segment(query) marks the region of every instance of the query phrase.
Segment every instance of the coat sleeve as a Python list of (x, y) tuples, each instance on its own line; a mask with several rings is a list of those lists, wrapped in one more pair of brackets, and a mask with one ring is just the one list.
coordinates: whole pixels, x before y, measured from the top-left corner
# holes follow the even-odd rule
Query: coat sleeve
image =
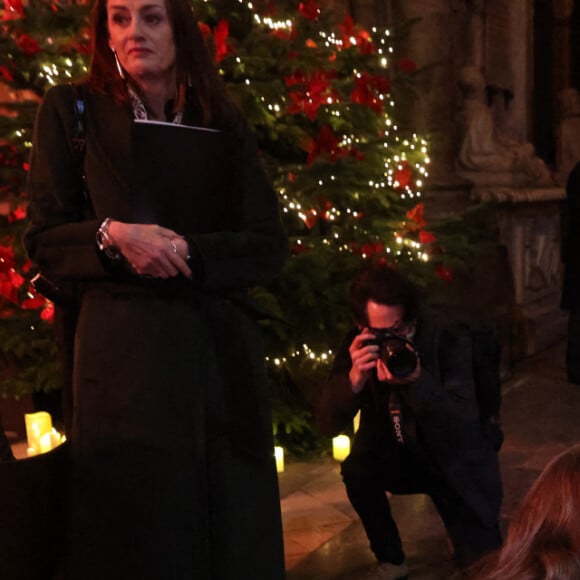
[(427, 447), (436, 446), (437, 454), (444, 460), (479, 452), (482, 446), (482, 441), (472, 367), (471, 341), (467, 332), (445, 327), (439, 333), (436, 343), (435, 362), (423, 370), (418, 380), (400, 390), (401, 397), (408, 403), (424, 436), (424, 442)]
[(352, 364), (349, 351), (349, 347), (356, 333), (352, 331), (343, 341), (337, 352), (329, 378), (323, 388), (317, 404), (315, 416), (317, 429), (326, 437), (333, 437), (343, 430), (346, 425), (351, 422), (359, 408), (360, 396), (355, 394), (352, 390), (349, 378), (349, 374)]
[(72, 149), (73, 128), (75, 120), (73, 105), (72, 88), (62, 84), (49, 90), (40, 106), (36, 117), (27, 183), (27, 204), (28, 224), (24, 237), (25, 246), (32, 260), (43, 270), (63, 278), (97, 278), (107, 276), (107, 271), (97, 251), (95, 240), (95, 233), (98, 227), (98, 220), (91, 218), (87, 219), (89, 204), (84, 197), (80, 163)]
[(187, 236), (189, 243), (199, 267), (204, 289), (210, 290), (249, 286), (262, 283), (277, 275), (288, 255), (288, 240), (280, 220), (277, 196), (268, 179), (259, 159), (256, 142), (252, 134), (247, 130), (243, 133), (241, 147), (241, 193), (242, 197), (240, 230), (235, 232), (220, 232)]

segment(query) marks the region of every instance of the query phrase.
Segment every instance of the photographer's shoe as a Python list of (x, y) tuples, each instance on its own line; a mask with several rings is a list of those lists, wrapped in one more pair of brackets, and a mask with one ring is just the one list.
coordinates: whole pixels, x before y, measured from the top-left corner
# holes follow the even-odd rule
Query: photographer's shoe
[(409, 578), (409, 573), (406, 561), (403, 561), (403, 563), (399, 565), (391, 564), (393, 563), (380, 562), (365, 576), (363, 580), (405, 580)]

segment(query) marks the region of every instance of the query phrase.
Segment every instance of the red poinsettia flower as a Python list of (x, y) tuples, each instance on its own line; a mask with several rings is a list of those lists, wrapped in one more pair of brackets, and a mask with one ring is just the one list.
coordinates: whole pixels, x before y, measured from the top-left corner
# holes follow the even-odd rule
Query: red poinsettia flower
[(377, 242), (369, 242), (361, 244), (354, 242), (350, 243), (350, 251), (354, 254), (359, 255), (365, 258), (370, 258), (379, 255), (383, 254), (385, 247), (383, 243)]
[(216, 48), (215, 59), (218, 63), (231, 52), (231, 48), (228, 43), (229, 31), (229, 23), (223, 19), (216, 26), (213, 31), (214, 41)]
[(17, 290), (12, 283), (8, 280), (3, 279), (0, 276), (0, 299), (3, 298), (15, 304), (19, 303), (18, 302), (18, 295)]
[(313, 0), (307, 0), (299, 4), (299, 11), (302, 16), (307, 19), (314, 21), (318, 20), (321, 11), (319, 5)]
[(10, 281), (12, 284), (16, 289), (20, 288), (25, 281), (25, 280), (16, 270), (12, 269), (11, 269), (9, 273), (9, 277)]
[(0, 246), (0, 278), (2, 274), (7, 274), (13, 269), (15, 265), (14, 258), (14, 252), (12, 246)]
[(2, 20), (14, 20), (22, 18), (24, 15), (24, 10), (22, 0), (4, 0), (4, 12)]
[(198, 27), (204, 39), (204, 40), (208, 40), (211, 36), (211, 30), (209, 26), (205, 23), (200, 21), (198, 23)]
[(341, 150), (339, 145), (340, 141), (339, 137), (334, 133), (329, 125), (324, 125), (321, 129), (316, 139), (309, 140), (304, 147), (308, 153), (307, 164), (309, 165), (313, 163), (315, 159), (321, 156), (325, 157), (331, 161), (335, 161), (339, 157), (348, 153)]
[(14, 77), (11, 71), (4, 66), (0, 66), (0, 76), (5, 80), (8, 82), (12, 82), (14, 79)]
[(22, 302), (21, 306), (23, 310), (38, 310), (45, 307), (47, 301), (45, 297), (39, 294), (35, 293), (31, 295), (31, 297), (26, 299)]
[(361, 254), (367, 257), (372, 257), (377, 255), (383, 253), (384, 249), (384, 245), (380, 243), (366, 243), (361, 246)]
[(318, 222), (319, 216), (316, 210), (315, 209), (311, 209), (306, 212), (304, 222), (308, 229), (312, 229), (316, 224)]
[(410, 210), (406, 212), (406, 217), (415, 223), (415, 228), (421, 229), (425, 227), (426, 223), (424, 217), (424, 203), (418, 203)]
[(395, 183), (398, 183), (398, 188), (405, 188), (411, 185), (412, 181), (412, 172), (407, 162), (403, 160), (397, 167), (393, 175)]
[(420, 230), (419, 235), (419, 240), (421, 244), (428, 244), (433, 242), (436, 241), (436, 236), (432, 233), (426, 230)]
[(410, 73), (414, 72), (417, 68), (417, 67), (416, 63), (412, 60), (404, 57), (398, 60), (398, 67), (401, 72), (406, 73)]
[(298, 113), (303, 113), (312, 121), (314, 121), (321, 106), (335, 102), (339, 100), (339, 94), (331, 87), (330, 80), (336, 76), (336, 71), (326, 72), (320, 70), (310, 75), (306, 76), (300, 70), (285, 78), (286, 85), (293, 88), (288, 95), (290, 102), (287, 108), (288, 112), (293, 114)]
[(353, 18), (347, 13), (342, 23), (337, 26), (342, 33), (343, 48), (350, 48), (353, 44), (353, 39), (356, 39), (356, 29)]
[(358, 41), (359, 50), (362, 55), (370, 55), (376, 53), (376, 48), (369, 33), (364, 29), (360, 34)]
[(225, 20), (221, 20), (215, 27), (212, 33), (212, 30), (206, 23), (198, 22), (198, 26), (206, 43), (213, 38), (213, 42), (215, 54), (215, 61), (219, 63), (225, 57), (233, 51), (228, 41), (229, 37), (229, 23)]
[(54, 305), (51, 301), (46, 301), (46, 303), (40, 314), (41, 319), (46, 321), (49, 322), (53, 322), (54, 320)]
[(26, 206), (23, 204), (12, 210), (8, 216), (8, 222), (11, 223), (22, 220), (26, 217)]
[(21, 34), (16, 40), (17, 46), (27, 55), (31, 56), (43, 50), (35, 39), (30, 36), (26, 34)]
[(271, 30), (269, 34), (280, 39), (285, 41), (289, 41), (295, 38), (296, 33), (294, 27), (288, 28), (279, 28)]
[(369, 33), (364, 28), (355, 25), (354, 21), (351, 16), (347, 13), (342, 23), (337, 26), (342, 33), (342, 48), (349, 48), (353, 46), (357, 46), (362, 54), (372, 54), (376, 50)]
[(318, 204), (318, 208), (312, 208), (305, 213), (304, 222), (307, 227), (311, 229), (321, 220), (326, 221), (330, 219), (330, 209), (332, 209), (333, 205), (323, 194), (317, 196)]
[(383, 101), (380, 96), (387, 93), (390, 89), (390, 80), (386, 77), (375, 75), (371, 75), (366, 72), (362, 72), (354, 78), (355, 86), (350, 97), (352, 102), (365, 105), (372, 109), (375, 113), (380, 114), (383, 109)]

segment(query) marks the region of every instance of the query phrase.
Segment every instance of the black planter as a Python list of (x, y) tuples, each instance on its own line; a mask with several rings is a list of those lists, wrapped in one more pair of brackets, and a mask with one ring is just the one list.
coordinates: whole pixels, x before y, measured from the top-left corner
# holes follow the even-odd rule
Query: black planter
[(29, 458), (0, 463), (0, 578), (7, 580), (53, 580), (57, 572), (63, 550), (66, 476), (68, 451), (68, 444), (64, 443), (52, 451)]

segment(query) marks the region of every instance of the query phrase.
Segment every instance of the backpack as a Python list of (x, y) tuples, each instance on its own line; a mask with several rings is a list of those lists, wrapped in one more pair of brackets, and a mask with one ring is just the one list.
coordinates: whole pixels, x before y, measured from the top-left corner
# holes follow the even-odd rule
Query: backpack
[(504, 440), (500, 416), (502, 398), (501, 391), (501, 345), (496, 333), (491, 327), (483, 323), (475, 322), (464, 322), (457, 325), (470, 336), (472, 349), (472, 364), (474, 384), (480, 422), (485, 435), (492, 444), (495, 450), (499, 451)]

